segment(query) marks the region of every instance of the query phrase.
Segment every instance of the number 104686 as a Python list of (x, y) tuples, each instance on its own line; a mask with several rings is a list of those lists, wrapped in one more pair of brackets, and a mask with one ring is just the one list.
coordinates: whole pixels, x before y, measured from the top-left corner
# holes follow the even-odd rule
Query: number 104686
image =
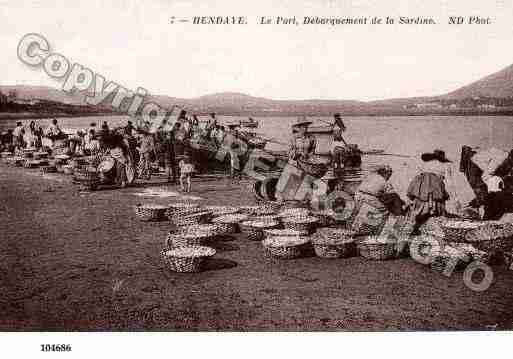
[(71, 345), (69, 344), (41, 344), (41, 351), (44, 352), (70, 352), (71, 350)]

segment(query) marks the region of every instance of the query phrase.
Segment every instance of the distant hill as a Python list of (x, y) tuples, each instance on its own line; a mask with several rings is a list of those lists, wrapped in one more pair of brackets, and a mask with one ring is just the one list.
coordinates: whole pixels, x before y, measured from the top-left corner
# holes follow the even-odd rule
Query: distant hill
[[(411, 115), (434, 114), (467, 114), (489, 112), (502, 114), (513, 111), (513, 64), (502, 70), (447, 94), (429, 97), (396, 98), (368, 102), (348, 100), (319, 100), (315, 99), (295, 100), (276, 100), (260, 97), (256, 97), (236, 92), (226, 92), (216, 93), (189, 99), (173, 97), (162, 95), (152, 95), (148, 98), (166, 108), (170, 108), (174, 105), (199, 113), (214, 112), (227, 115), (246, 115), (261, 116), (284, 115), (330, 115), (336, 112), (340, 112), (345, 115)], [(27, 99), (38, 99), (59, 102), (64, 104), (81, 106), (85, 105), (84, 99), (85, 95), (81, 93), (69, 94), (55, 88), (35, 86), (0, 86), (0, 90), (4, 93), (15, 90), (18, 98)], [(100, 111), (111, 112), (104, 107), (88, 107)], [(486, 101), (474, 99), (485, 97)]]
[(504, 98), (513, 97), (513, 65), (511, 65), (497, 72), (483, 78), (466, 86), (462, 87), (443, 96), (441, 96), (450, 99), (460, 99), (476, 97), (481, 97)]

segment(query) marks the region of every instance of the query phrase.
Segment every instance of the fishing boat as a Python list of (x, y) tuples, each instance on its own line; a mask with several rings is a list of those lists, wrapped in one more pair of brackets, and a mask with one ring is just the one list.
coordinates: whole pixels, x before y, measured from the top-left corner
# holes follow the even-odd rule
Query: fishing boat
[(248, 120), (241, 120), (240, 123), (241, 127), (250, 128), (258, 128), (259, 126), (259, 122), (250, 117), (249, 118)]

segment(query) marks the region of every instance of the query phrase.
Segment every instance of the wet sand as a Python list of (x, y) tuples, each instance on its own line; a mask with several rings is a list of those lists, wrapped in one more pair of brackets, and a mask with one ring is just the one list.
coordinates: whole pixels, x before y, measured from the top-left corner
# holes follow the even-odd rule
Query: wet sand
[[(261, 245), (238, 237), (216, 244), (217, 255), (207, 263), (206, 271), (195, 274), (172, 273), (159, 258), (170, 223), (146, 223), (136, 220), (132, 207), (144, 199), (132, 194), (147, 186), (165, 186), (159, 178), (135, 188), (81, 193), (68, 177), (59, 174), (43, 177), (38, 170), (7, 167), (3, 163), (0, 167), (0, 306), (0, 331), (37, 330), (45, 331), (166, 330), (429, 330), (513, 329), (512, 297), (513, 273), (501, 267), (494, 267), (495, 283), (485, 292), (473, 292), (464, 285), (461, 272), (448, 278), (410, 259), (374, 262), (359, 258), (328, 260), (313, 257), (287, 261), (272, 260), (265, 257)], [(192, 195), (204, 198), (202, 204), (249, 205), (253, 200), (243, 189), (243, 183), (212, 177), (194, 180)], [(149, 202), (170, 203), (173, 199), (148, 199)]]

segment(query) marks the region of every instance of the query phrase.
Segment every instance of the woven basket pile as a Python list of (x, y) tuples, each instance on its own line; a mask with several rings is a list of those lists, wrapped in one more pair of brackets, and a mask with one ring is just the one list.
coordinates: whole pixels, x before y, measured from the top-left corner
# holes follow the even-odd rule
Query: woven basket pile
[(273, 229), (279, 227), (279, 223), (275, 221), (244, 221), (239, 224), (242, 232), (245, 234), (248, 240), (256, 241), (260, 241), (264, 239), (265, 235), (264, 234), (264, 230), (269, 229)]
[(355, 254), (355, 243), (354, 232), (346, 229), (332, 228), (323, 228), (317, 231), (316, 235), (312, 238), (312, 242), (316, 256), (324, 258), (346, 258)]
[(306, 208), (295, 207), (293, 208), (286, 208), (279, 212), (279, 215), (284, 218), (291, 217), (306, 217), (310, 215), (310, 210)]
[(25, 160), (24, 164), (23, 165), (24, 168), (36, 168), (40, 166), (40, 161), (38, 160)]
[(316, 212), (312, 212), (313, 216), (319, 219), (319, 221), (317, 225), (320, 227), (327, 227), (335, 224), (335, 221), (333, 217), (333, 212), (331, 211), (318, 211)]
[(201, 246), (206, 244), (212, 238), (211, 234), (204, 232), (183, 232), (180, 231), (176, 232), (170, 232), (166, 238), (166, 243), (168, 248), (172, 249), (173, 248), (180, 247)]
[(465, 238), (466, 242), (471, 244), (478, 249), (487, 252), (498, 252), (507, 253), (513, 251), (513, 224), (509, 223), (503, 223), (493, 222), (495, 223), (490, 223), (475, 230), (470, 231)]
[(165, 219), (165, 213), (168, 207), (164, 206), (155, 204), (145, 204), (143, 205), (139, 204), (135, 206), (135, 212), (138, 218), (143, 221), (159, 221)]
[(189, 247), (180, 247), (161, 252), (164, 259), (170, 267), (170, 269), (176, 272), (189, 273), (199, 272), (201, 270), (201, 266), (206, 258), (214, 256), (216, 252), (213, 248), (202, 246), (193, 246)]
[(384, 260), (391, 259), (396, 257), (396, 242), (389, 239), (391, 238), (380, 236), (367, 236), (362, 240), (357, 243), (358, 253), (363, 257), (367, 259), (376, 260)]
[(298, 258), (302, 256), (306, 247), (310, 243), (310, 238), (306, 236), (269, 236), (264, 239), (262, 243), (264, 247), (268, 254), (274, 257), (282, 259), (291, 259)]
[(48, 152), (36, 152), (33, 155), (35, 160), (36, 159), (44, 159), (48, 158), (49, 154)]
[(212, 223), (224, 226), (226, 234), (232, 234), (240, 232), (240, 228), (239, 223), (247, 220), (249, 215), (239, 214), (230, 214), (228, 215), (224, 215), (217, 217), (212, 220)]
[(441, 224), (444, 234), (444, 240), (448, 242), (462, 243), (466, 241), (465, 237), (469, 233), (474, 230), (475, 230), (484, 225), (484, 222), (470, 221), (462, 221), (448, 220)]
[(299, 216), (297, 217), (286, 217), (282, 219), (283, 224), (286, 229), (301, 231), (306, 231), (310, 233), (314, 232), (319, 221), (317, 217), (309, 216)]
[(183, 215), (175, 215), (171, 217), (172, 223), (176, 226), (189, 226), (202, 224), (206, 224), (210, 222), (212, 218), (211, 212), (207, 211), (203, 211), (199, 212), (191, 213)]
[(213, 216), (216, 216), (214, 217), (225, 215), (238, 213), (240, 208), (228, 206), (206, 206), (205, 209), (212, 212)]

